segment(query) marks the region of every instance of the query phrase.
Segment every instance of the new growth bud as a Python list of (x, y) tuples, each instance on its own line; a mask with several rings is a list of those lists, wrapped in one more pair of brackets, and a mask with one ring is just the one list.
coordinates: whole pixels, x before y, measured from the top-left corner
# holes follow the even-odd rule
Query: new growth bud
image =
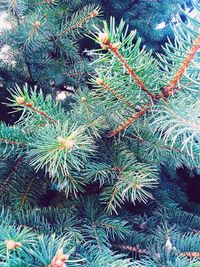
[(112, 46), (113, 51), (118, 51), (120, 47), (121, 43), (119, 42), (115, 42), (117, 43), (113, 43)]
[(98, 79), (97, 77), (96, 82), (98, 85), (103, 85), (104, 84), (103, 79), (102, 81), (99, 77)]
[(58, 137), (57, 140), (60, 146), (65, 149), (72, 149), (74, 145), (74, 141), (66, 138), (60, 137)]
[(39, 28), (41, 24), (40, 21), (36, 21), (33, 25), (38, 28)]
[(87, 101), (86, 100), (86, 97), (82, 97), (81, 100), (83, 102)]
[(20, 96), (18, 96), (17, 98), (16, 96), (16, 101), (18, 105), (22, 105), (21, 106), (25, 104), (26, 102), (24, 98)]
[(98, 10), (94, 10), (91, 14), (91, 17), (95, 17), (98, 16), (99, 12)]
[(22, 243), (14, 241), (15, 240), (5, 240), (6, 248), (9, 250), (13, 250), (17, 247), (22, 247)]
[(105, 32), (101, 33), (99, 33), (98, 38), (101, 44), (101, 46), (103, 49), (107, 49), (108, 47), (106, 46), (108, 46), (110, 42), (108, 34)]
[(65, 254), (63, 254), (63, 249), (59, 249), (56, 254), (52, 260), (51, 264), (47, 267), (66, 267), (66, 264), (69, 258), (69, 255)]

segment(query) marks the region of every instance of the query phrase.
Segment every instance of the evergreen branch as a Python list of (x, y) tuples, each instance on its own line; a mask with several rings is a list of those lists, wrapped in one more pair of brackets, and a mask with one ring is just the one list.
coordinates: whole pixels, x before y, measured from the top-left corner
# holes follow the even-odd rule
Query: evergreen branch
[[(133, 153), (140, 158), (148, 158), (152, 163), (156, 163), (156, 159), (159, 160), (159, 164), (164, 165), (168, 162), (168, 170), (172, 171), (171, 175), (176, 175), (172, 170), (176, 171), (177, 166), (187, 166), (188, 169), (199, 168), (200, 158), (199, 151), (195, 149), (192, 155), (187, 153), (187, 151), (183, 151), (180, 146), (180, 140), (172, 146), (170, 140), (167, 145), (165, 141), (164, 135), (160, 135), (160, 130), (157, 130), (156, 132), (145, 124), (143, 130), (140, 123), (140, 130), (134, 134), (127, 134), (122, 136), (133, 141), (134, 147), (140, 148)], [(152, 154), (149, 158), (149, 151)], [(163, 123), (163, 120), (160, 121)]]
[(41, 22), (39, 21), (34, 21), (36, 22), (32, 23), (32, 28), (29, 33), (28, 32), (27, 38), (23, 46), (24, 50), (26, 48), (28, 44), (32, 41), (32, 39), (37, 33), (38, 31), (39, 33), (39, 29), (41, 25)]
[(190, 102), (189, 96), (183, 100), (188, 101), (189, 105), (183, 106), (181, 101), (177, 102), (176, 98), (170, 100), (172, 101), (167, 105), (157, 106), (157, 109), (152, 112), (153, 117), (150, 116), (149, 119), (150, 125), (154, 128), (153, 130), (154, 134), (158, 132), (160, 137), (165, 143), (164, 145), (171, 146), (171, 148), (175, 147), (176, 148), (186, 152), (189, 156), (193, 158), (194, 154), (198, 159), (199, 149), (199, 132), (200, 128), (199, 117), (199, 102)]
[(99, 15), (99, 8), (96, 8), (85, 17), (80, 20), (73, 25), (71, 25), (71, 26), (67, 28), (58, 35), (58, 37), (59, 37), (74, 30), (75, 29), (79, 28), (80, 27), (92, 18), (93, 18)]
[(3, 183), (0, 188), (0, 194), (4, 189), (5, 187), (12, 177), (16, 172), (19, 165), (22, 161), (23, 158), (19, 158), (14, 165), (10, 173), (6, 179)]
[(109, 86), (102, 80), (98, 78), (96, 80), (97, 84), (101, 87), (106, 91), (108, 91), (112, 93), (116, 98), (122, 101), (128, 106), (132, 108), (134, 108), (134, 106), (124, 97), (118, 93)]
[(55, 124), (56, 124), (58, 123), (59, 122), (49, 116), (48, 114), (43, 111), (39, 110), (38, 108), (34, 107), (34, 104), (32, 103), (26, 103), (26, 102), (22, 105), (29, 108), (33, 111), (37, 113), (43, 117), (44, 117), (50, 121), (51, 122)]
[(111, 240), (114, 241), (118, 238), (121, 240), (124, 240), (127, 236), (131, 234), (131, 229), (126, 220), (119, 220), (118, 218), (110, 217), (103, 215), (104, 216), (100, 216), (97, 222), (98, 225), (104, 229), (105, 229)]
[[(54, 124), (58, 124), (58, 122), (64, 118), (64, 113), (61, 107), (58, 103), (54, 103), (51, 97), (47, 96), (45, 99), (44, 95), (41, 90), (39, 91), (38, 92), (36, 85), (33, 90), (32, 88), (28, 88), (28, 84), (25, 84), (22, 89), (21, 89), (17, 84), (15, 88), (11, 90), (11, 93), (12, 99), (8, 99), (11, 101), (7, 105), (12, 107), (13, 108), (17, 111), (21, 111), (22, 110), (23, 112), (20, 119), (31, 123), (31, 122), (35, 124), (36, 125), (42, 126), (47, 120), (52, 123)], [(30, 120), (30, 118), (32, 119), (34, 120)]]
[[(27, 3), (26, 1), (14, 0), (2, 0), (1, 3), (2, 4), (4, 5), (5, 2), (5, 7), (8, 9), (5, 11), (10, 11), (10, 13), (14, 15), (16, 19), (18, 26), (20, 23), (20, 16), (26, 11), (27, 7)], [(2, 5), (1, 8), (2, 10)]]
[(55, 4), (53, 3), (57, 1), (53, 0), (45, 0), (43, 1), (37, 2), (32, 5), (36, 5), (47, 4), (51, 5), (49, 4)]
[[(105, 21), (104, 34), (94, 26), (99, 35), (93, 33), (94, 39), (103, 47), (87, 54), (89, 61), (83, 60), (76, 39), (86, 30), (93, 31), (92, 18), (98, 15), (98, 9), (93, 6), (86, 7), (72, 15), (67, 13), (81, 5), (81, 1), (33, 0), (2, 0), (17, 5), (10, 8), (15, 18), (14, 27), (8, 36), (8, 44), (19, 54), (16, 69), (24, 70), (26, 78), (31, 83), (44, 84), (43, 89), (48, 89), (44, 94), (36, 88), (17, 88), (12, 95), (10, 107), (22, 115), (12, 128), (0, 122), (0, 191), (2, 196), (0, 205), (6, 205), (8, 212), (0, 211), (0, 265), (13, 266), (37, 266), (60, 267), (77, 265), (101, 267), (121, 266), (125, 267), (188, 266), (199, 266), (200, 252), (200, 211), (199, 206), (189, 201), (182, 180), (176, 175), (176, 169), (183, 166), (193, 173), (199, 172), (200, 160), (200, 129), (199, 90), (199, 50), (199, 16), (200, 8), (196, 0), (191, 0), (192, 8), (197, 6), (197, 22), (186, 10), (183, 21), (178, 20), (174, 27), (175, 39), (169, 42), (163, 50), (167, 53), (156, 58), (141, 45), (141, 39), (137, 38), (136, 31), (130, 31), (122, 20), (117, 27), (115, 21), (112, 17), (109, 26)], [(51, 98), (49, 92), (56, 96), (59, 90), (68, 90), (67, 86), (68, 82), (81, 88), (60, 105)], [(41, 171), (37, 176), (29, 166), (18, 165), (18, 160), (26, 156), (36, 170), (43, 169), (49, 174), (52, 186), (56, 194), (50, 202), (46, 203), (51, 183)], [(93, 80), (94, 90), (80, 84), (86, 80), (81, 75), (93, 74), (87, 63), (93, 58), (98, 66)], [(101, 133), (108, 130), (111, 137), (123, 132), (120, 140), (102, 139)], [(46, 204), (64, 208), (54, 208), (40, 209), (42, 195)], [(106, 212), (118, 214), (118, 216), (108, 216)], [(19, 42), (11, 36), (15, 32)], [(122, 3), (128, 7), (130, 0)], [(19, 50), (24, 43), (28, 47)], [(149, 204), (141, 207), (138, 203)], [(81, 195), (92, 196), (87, 199)], [(17, 27), (16, 19), (21, 23)], [(27, 12), (22, 12), (23, 5)], [(127, 256), (130, 251), (131, 259)]]
[(150, 253), (151, 252), (149, 252), (145, 249), (141, 249), (138, 244), (138, 246), (133, 246), (121, 244), (117, 245), (114, 244), (113, 246), (116, 248), (118, 248), (122, 250), (128, 251), (140, 254), (144, 254), (146, 255)]
[(58, 176), (59, 177), (52, 177), (52, 179), (53, 183), (57, 184), (59, 190), (63, 190), (65, 193), (66, 197), (67, 197), (72, 193), (75, 197), (76, 198), (78, 197), (77, 193), (79, 192), (83, 192), (83, 186), (85, 185), (85, 181), (83, 179), (77, 171), (73, 172), (71, 170), (70, 174), (64, 171), (63, 170), (63, 174)]
[(127, 120), (117, 128), (113, 130), (109, 133), (108, 134), (109, 137), (112, 137), (124, 130), (128, 127), (136, 120), (146, 113), (147, 111), (147, 106), (145, 106), (141, 111), (135, 114), (130, 118)]
[(66, 173), (70, 173), (69, 170), (74, 168), (77, 170), (81, 170), (81, 167), (83, 167), (91, 153), (93, 152), (95, 148), (93, 139), (86, 134), (85, 133), (86, 130), (84, 126), (78, 128), (76, 124), (70, 125), (66, 123), (64, 124), (55, 124), (51, 125), (47, 124), (42, 130), (37, 132), (37, 140), (33, 136), (32, 143), (32, 147), (30, 151), (30, 154), (32, 158), (31, 163), (38, 169), (45, 166), (46, 171), (50, 173), (51, 177), (56, 177), (62, 173), (64, 177)]
[(175, 246), (178, 250), (178, 253), (183, 256), (198, 258), (200, 257), (199, 242), (199, 234), (179, 234), (181, 235), (175, 238), (177, 239), (173, 242)]
[(23, 147), (27, 146), (25, 143), (13, 141), (5, 139), (0, 139), (0, 142), (3, 143), (11, 145), (15, 145)]
[(115, 44), (113, 44), (109, 42), (108, 44), (108, 48), (111, 50), (118, 59), (124, 66), (127, 70), (127, 71), (138, 84), (144, 92), (146, 92), (153, 100), (155, 97), (155, 95), (149, 91), (142, 81), (141, 80), (135, 73), (133, 69), (131, 69), (131, 68), (124, 58), (123, 57), (118, 51), (114, 45)]
[(187, 68), (190, 64), (191, 62), (198, 50), (200, 45), (200, 36), (198, 36), (194, 41), (189, 53), (184, 60), (177, 72), (169, 83), (169, 85), (163, 87), (163, 93), (165, 97), (168, 97), (174, 93), (174, 89), (175, 90), (178, 83), (184, 74)]
[[(103, 250), (100, 252), (96, 252), (94, 246), (91, 246), (90, 250), (85, 253), (87, 259), (86, 264), (83, 264), (84, 267), (88, 266), (93, 267), (91, 266), (100, 267), (104, 266), (109, 267), (119, 266), (122, 267), (133, 267), (133, 264), (132, 259), (128, 258), (125, 258), (124, 255), (118, 254), (117, 254), (112, 251), (107, 247), (104, 246)], [(88, 253), (89, 251), (90, 256), (92, 254), (92, 258), (91, 256), (88, 257)], [(145, 265), (140, 265), (140, 267), (143, 266)]]
[(180, 254), (184, 256), (186, 257), (193, 258), (200, 258), (200, 252), (184, 252)]
[(69, 77), (75, 77), (83, 75), (88, 75), (91, 74), (89, 75), (96, 74), (95, 72), (78, 72), (74, 73), (64, 72), (66, 73), (62, 73), (68, 76)]
[(20, 127), (16, 125), (17, 126), (8, 126), (3, 123), (0, 123), (0, 154), (2, 154), (6, 157), (13, 156), (13, 152), (14, 153), (19, 157), (24, 155), (28, 149), (29, 145), (29, 137), (25, 131)]
[[(135, 140), (138, 142), (143, 143), (149, 143), (149, 142), (148, 140), (144, 140), (144, 139), (138, 136), (134, 135), (130, 136), (124, 136), (125, 138)], [(168, 145), (161, 145), (160, 148), (164, 148), (163, 149), (177, 152), (182, 153), (181, 149), (173, 147), (171, 147)]]
[(13, 0), (9, 3), (12, 3), (12, 7), (14, 11), (15, 10), (17, 6), (17, 0)]
[[(196, 215), (195, 215), (192, 213), (184, 211), (179, 209), (180, 210), (174, 210), (165, 207), (165, 212), (168, 217), (172, 223), (176, 223), (185, 227), (186, 227), (186, 231), (191, 230), (196, 230), (191, 232), (194, 232), (196, 235), (197, 233), (199, 238), (200, 234), (200, 231), (199, 233), (200, 227), (200, 216)], [(190, 234), (186, 235), (189, 236), (189, 235)]]
[[(145, 249), (142, 249), (138, 246), (133, 246), (121, 244), (117, 245), (113, 245), (113, 247), (123, 250), (132, 252), (136, 253), (141, 254), (149, 255), (151, 252)], [(200, 252), (179, 252), (179, 255), (192, 258), (200, 258)]]
[(95, 223), (93, 221), (92, 226), (92, 228), (94, 232), (96, 241), (97, 243), (98, 251), (101, 252), (102, 248), (100, 243), (97, 231), (97, 227)]
[[(111, 213), (113, 209), (116, 213), (117, 214), (116, 206), (118, 205), (119, 207), (121, 206), (120, 203), (123, 204), (125, 199), (121, 198), (120, 199), (121, 195), (120, 193), (120, 197), (117, 195), (119, 194), (118, 190), (119, 190), (118, 186), (119, 186), (121, 181), (125, 178), (122, 171), (120, 171), (119, 174), (118, 180), (116, 182), (113, 188), (112, 189), (110, 196), (110, 198), (107, 208), (107, 210)], [(115, 203), (115, 205), (112, 204)]]
[[(113, 149), (112, 154), (115, 159), (112, 165), (117, 166), (113, 168), (113, 174), (109, 175), (109, 180), (107, 179), (108, 186), (105, 187), (101, 194), (101, 198), (102, 202), (107, 204), (107, 211), (111, 213), (113, 210), (116, 214), (118, 213), (117, 208), (121, 208), (125, 201), (129, 201), (133, 203), (136, 201), (140, 201), (145, 203), (149, 197), (151, 198), (152, 196), (148, 190), (154, 188), (157, 184), (157, 169), (147, 164), (142, 163), (137, 161), (134, 154), (123, 145), (119, 146), (114, 146)], [(106, 179), (107, 174), (102, 173)]]
[(198, 130), (199, 129), (200, 131), (200, 124), (196, 123), (194, 123), (180, 116), (173, 110), (165, 106), (164, 108), (170, 112), (170, 113), (174, 115), (174, 116), (177, 120), (178, 121), (182, 122), (182, 123), (187, 125), (195, 129), (196, 130)]
[(155, 99), (156, 97), (154, 94), (149, 91), (149, 90), (142, 81), (136, 74), (135, 72), (127, 62), (125, 58), (119, 53), (119, 49), (120, 45), (119, 43), (112, 43), (109, 38), (107, 34), (107, 33), (103, 32), (105, 33), (100, 33), (98, 37), (99, 42), (102, 44), (102, 48), (110, 50), (115, 56), (123, 65), (127, 71), (131, 76), (137, 83), (143, 91), (147, 93), (152, 99)]
[(32, 185), (35, 178), (34, 174), (33, 177), (31, 179), (26, 191), (22, 199), (22, 202), (20, 208), (22, 208), (24, 204), (27, 197), (29, 191)]

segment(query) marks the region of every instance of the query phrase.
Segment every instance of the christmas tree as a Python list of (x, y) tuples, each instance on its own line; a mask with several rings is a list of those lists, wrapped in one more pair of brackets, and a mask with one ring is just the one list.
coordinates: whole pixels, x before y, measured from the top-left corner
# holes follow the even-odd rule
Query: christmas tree
[[(141, 45), (141, 39), (136, 36), (136, 31), (131, 31), (122, 19), (118, 25), (113, 17), (102, 25), (90, 25), (86, 33), (99, 47), (91, 52), (92, 74), (90, 74), (89, 87), (84, 85), (68, 96), (65, 102), (57, 101), (46, 83), (51, 76), (55, 78), (56, 69), (50, 73), (50, 68), (59, 61), (62, 69), (62, 53), (57, 55), (55, 62), (45, 67), (44, 57), (39, 57), (44, 65), (43, 71), (34, 73), (38, 86), (29, 79), (24, 85), (18, 84), (12, 87), (9, 98), (3, 100), (9, 108), (20, 115), (19, 120), (12, 125), (0, 122), (0, 192), (1, 196), (0, 237), (0, 266), (19, 266), (64, 267), (69, 266), (104, 267), (119, 266), (123, 267), (200, 266), (200, 212), (199, 205), (188, 201), (183, 182), (176, 170), (185, 167), (190, 174), (199, 173), (200, 165), (199, 73), (200, 17), (200, 8), (196, 0), (191, 1), (197, 17), (190, 17), (184, 10), (180, 10), (188, 19), (182, 22), (181, 15), (176, 16), (177, 23), (173, 26), (174, 40), (169, 40), (163, 48), (163, 53), (154, 56)], [(33, 6), (32, 14), (34, 19), (28, 27), (24, 21), (17, 28), (26, 45), (27, 55), (34, 59), (34, 55), (46, 50), (47, 42), (40, 35), (41, 22), (34, 17), (41, 13)], [(72, 27), (73, 36), (81, 26), (76, 20), (76, 16), (89, 9), (85, 7), (68, 21), (70, 25), (59, 27), (61, 33)], [(55, 10), (59, 11), (67, 5), (60, 3), (54, 7), (54, 1), (43, 1), (41, 5), (46, 5), (54, 21)], [(23, 20), (21, 13), (26, 7), (17, 9), (16, 1), (12, 1), (16, 20)], [(30, 25), (38, 34), (33, 38), (23, 39), (28, 30)], [(99, 14), (99, 9), (93, 6), (86, 18), (92, 18)], [(31, 64), (32, 68), (38, 65), (38, 61)], [(76, 68), (75, 60), (71, 65)], [(66, 45), (66, 40), (59, 39)], [(66, 53), (63, 58), (66, 63)]]

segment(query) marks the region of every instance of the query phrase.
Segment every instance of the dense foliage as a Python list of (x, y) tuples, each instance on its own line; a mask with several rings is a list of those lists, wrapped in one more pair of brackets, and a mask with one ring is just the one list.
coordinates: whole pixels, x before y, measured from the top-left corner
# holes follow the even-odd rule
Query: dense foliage
[[(170, 24), (172, 23), (176, 23), (176, 15), (179, 11), (179, 4), (186, 10), (192, 11), (192, 7), (190, 1), (186, 0), (122, 0), (112, 0), (108, 1), (104, 0), (92, 0), (93, 3), (96, 3), (101, 5), (104, 11), (103, 16), (108, 20), (110, 16), (114, 16), (118, 22), (123, 18), (126, 23), (127, 23), (132, 30), (137, 29), (138, 34), (142, 39), (142, 43), (146, 45), (147, 49), (151, 49), (154, 51), (161, 51), (161, 46), (167, 41), (167, 37), (173, 38), (173, 31)], [(184, 14), (182, 12), (181, 17), (185, 20)], [(91, 0), (87, 1), (87, 3), (91, 3)]]
[[(155, 57), (141, 45), (141, 39), (136, 36), (136, 31), (131, 31), (122, 20), (118, 25), (113, 17), (103, 24), (86, 24), (88, 28), (82, 25), (100, 13), (98, 7), (85, 7), (66, 20), (67, 2), (45, 1), (27, 7), (24, 1), (5, 1), (10, 5), (5, 5), (15, 18), (17, 25), (15, 32), (22, 42), (13, 43), (13, 28), (4, 35), (17, 50), (22, 52), (23, 58), (31, 69), (31, 74), (24, 85), (19, 84), (11, 87), (9, 98), (3, 100), (9, 108), (21, 116), (13, 126), (0, 122), (0, 201), (1, 205), (0, 224), (0, 266), (60, 267), (71, 266), (101, 267), (105, 266), (142, 267), (169, 266), (186, 267), (200, 266), (200, 210), (198, 205), (188, 201), (181, 178), (177, 174), (177, 168), (185, 167), (193, 174), (200, 171), (200, 129), (199, 81), (200, 9), (197, 0), (191, 2), (197, 16), (193, 19), (183, 10), (179, 10), (188, 18), (183, 22), (179, 14), (176, 18), (177, 22), (173, 29), (174, 41), (169, 40), (163, 48), (163, 52)], [(77, 58), (73, 58), (74, 39), (83, 34), (82, 30), (98, 45), (98, 49), (90, 52), (91, 62), (90, 89), (75, 78), (75, 82), (81, 87), (68, 96), (66, 101), (60, 102), (52, 94), (48, 94), (49, 81), (54, 80), (55, 86), (60, 84), (59, 74), (63, 74), (62, 69), (70, 61), (68, 73), (80, 71)], [(13, 74), (16, 78), (21, 73), (19, 56)], [(32, 71), (37, 64), (41, 60), (41, 70)], [(46, 60), (45, 53), (57, 53)], [(66, 78), (60, 82), (67, 85), (71, 82)], [(55, 195), (48, 203), (47, 198), (50, 193)], [(38, 16), (44, 16), (44, 7), (48, 15), (40, 20)], [(78, 62), (85, 66), (85, 61), (79, 57)], [(60, 43), (65, 47), (63, 51), (56, 45)], [(56, 17), (56, 11), (64, 16)], [(32, 78), (39, 86), (33, 86)], [(22, 15), (29, 10), (27, 17)]]
[[(80, 43), (84, 33), (92, 29), (92, 23), (98, 23), (99, 9), (98, 5), (85, 5), (80, 1), (38, 1), (34, 0), (28, 1), (23, 1), (3, 0), (0, 6), (5, 18), (9, 31), (2, 32), (1, 49), (2, 54), (0, 67), (3, 74), (2, 79), (2, 83), (7, 87), (11, 86), (15, 83), (22, 84), (26, 81), (31, 85), (37, 84), (50, 92), (60, 90), (65, 90), (70, 86), (85, 86), (85, 76), (91, 69), (88, 58), (86, 53), (81, 50)], [(77, 73), (82, 73), (82, 75), (77, 75)]]

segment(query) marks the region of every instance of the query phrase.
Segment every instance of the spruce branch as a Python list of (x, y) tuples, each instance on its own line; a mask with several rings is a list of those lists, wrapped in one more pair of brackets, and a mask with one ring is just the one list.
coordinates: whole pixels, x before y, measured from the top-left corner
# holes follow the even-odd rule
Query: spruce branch
[(59, 122), (55, 120), (49, 116), (43, 111), (42, 111), (35, 107), (31, 104), (29, 104), (25, 102), (23, 105), (23, 106), (28, 107), (33, 111), (44, 117), (50, 121), (51, 122), (55, 124), (56, 124)]
[(0, 142), (3, 143), (10, 145), (15, 145), (20, 147), (24, 147), (27, 145), (25, 143), (19, 142), (14, 141), (5, 139), (0, 139)]
[(142, 116), (146, 113), (148, 109), (147, 110), (147, 106), (145, 106), (141, 111), (133, 115), (132, 117), (127, 120), (117, 128), (113, 130), (109, 133), (108, 134), (109, 137), (112, 137), (121, 132), (127, 128), (136, 120)]
[[(73, 21), (76, 21), (76, 16), (77, 16), (77, 19), (79, 14), (78, 14), (73, 18), (71, 18), (71, 23), (68, 23), (72, 25), (71, 25), (65, 29), (61, 32), (59, 33), (58, 37), (60, 37), (72, 31), (81, 27), (91, 19), (98, 16), (100, 11), (99, 7), (94, 8), (92, 11), (91, 11), (84, 17), (79, 20), (77, 20), (77, 22), (75, 24), (72, 24), (73, 23)], [(88, 11), (86, 10), (88, 9), (83, 9), (83, 10), (82, 12)]]
[(1, 148), (0, 153), (7, 157), (11, 156), (14, 152), (15, 153), (19, 155), (17, 156), (24, 155), (28, 148), (29, 138), (22, 128), (17, 126), (8, 126), (3, 123), (1, 123), (0, 126), (0, 146)]
[[(35, 20), (31, 23), (28, 23), (32, 25), (28, 27), (31, 29), (28, 31), (24, 37), (25, 39), (23, 43), (23, 44), (22, 48), (30, 52), (35, 49), (35, 47), (39, 46), (42, 38), (44, 37), (43, 31), (41, 31), (42, 24), (43, 22), (41, 18), (37, 19), (39, 20)], [(22, 25), (21, 27), (23, 27)]]
[[(58, 237), (54, 234), (50, 236), (39, 236), (35, 245), (33, 248), (31, 248), (30, 252), (39, 266), (54, 267), (60, 266), (64, 266), (65, 262), (70, 264), (71, 263), (79, 264), (77, 263), (81, 260), (69, 260), (70, 255), (74, 252), (74, 247), (70, 247), (70, 239), (68, 239), (64, 237), (58, 236)], [(43, 255), (43, 257), (40, 256)]]
[(184, 256), (186, 257), (193, 258), (200, 258), (200, 252), (184, 252), (180, 254)]
[(26, 190), (26, 191), (23, 196), (22, 199), (20, 208), (22, 208), (25, 202), (30, 189), (34, 181), (35, 177), (34, 174), (33, 176), (30, 180), (30, 182)]
[(55, 124), (56, 124), (59, 122), (55, 120), (48, 115), (43, 111), (39, 110), (38, 108), (34, 107), (34, 103), (32, 102), (30, 103), (26, 102), (24, 98), (22, 97), (16, 97), (16, 103), (20, 106), (30, 108), (32, 111), (37, 113), (45, 118), (51, 122)]
[[(103, 48), (93, 53), (97, 69), (92, 81), (94, 89), (88, 89), (79, 77), (90, 71), (84, 67), (86, 60), (73, 67), (73, 63), (82, 59), (76, 54), (78, 46), (74, 45), (76, 35), (86, 29), (90, 29), (92, 19), (91, 15), (95, 8), (93, 5), (70, 16), (66, 12), (66, 3), (70, 3), (69, 9), (77, 6), (80, 2), (41, 0), (37, 5), (29, 3), (26, 16), (21, 18), (18, 35), (23, 43), (34, 27), (38, 27), (31, 36), (25, 52), (30, 65), (34, 81), (40, 83), (43, 78), (44, 89), (66, 89), (74, 78), (81, 89), (68, 96), (66, 103), (62, 101), (64, 108), (36, 88), (32, 89), (27, 86), (15, 88), (11, 93), (10, 107), (23, 114), (13, 127), (0, 123), (0, 179), (1, 205), (7, 205), (0, 208), (0, 265), (13, 266), (29, 266), (62, 267), (66, 266), (109, 267), (113, 266), (134, 267), (177, 266), (186, 267), (199, 265), (200, 229), (199, 205), (189, 202), (182, 179), (177, 176), (176, 169), (185, 167), (193, 172), (199, 171), (200, 163), (200, 155), (199, 90), (199, 52), (193, 40), (199, 36), (199, 21), (192, 18), (188, 23), (176, 23), (175, 40), (166, 46), (165, 53), (156, 59), (144, 47), (140, 49), (141, 39), (135, 40), (136, 32), (128, 30), (123, 21), (116, 27), (112, 17), (109, 29), (105, 23), (103, 33), (99, 30), (92, 36)], [(52, 207), (40, 208), (40, 196), (49, 197), (49, 192), (53, 194), (57, 191), (50, 203), (41, 203)], [(104, 138), (108, 129), (110, 137), (125, 131), (119, 138)], [(131, 254), (142, 259), (127, 258), (127, 253)], [(125, 5), (130, 0), (115, 3)], [(39, 172), (34, 172), (39, 169), (44, 169), (47, 173)], [(149, 205), (134, 206), (139, 202)], [(24, 164), (17, 163), (23, 157)], [(27, 162), (34, 166), (35, 170), (28, 166)], [(16, 0), (17, 6), (23, 0)], [(114, 254), (110, 249), (117, 250)], [(199, 13), (200, 7), (196, 6)]]
[(118, 93), (103, 81), (102, 79), (98, 78), (97, 77), (96, 82), (99, 86), (101, 88), (103, 88), (103, 90), (111, 92), (115, 97), (121, 101), (122, 101), (128, 106), (132, 108), (134, 108), (134, 107), (131, 102), (130, 102), (124, 97)]
[[(113, 155), (115, 161), (111, 163), (114, 167), (108, 172), (101, 172), (102, 176), (105, 176), (105, 182), (107, 178), (107, 182), (101, 194), (101, 201), (107, 205), (106, 210), (110, 213), (115, 212), (117, 215), (118, 211), (118, 208), (122, 207), (126, 200), (135, 203), (135, 201), (146, 202), (148, 198), (151, 198), (152, 196), (148, 189), (154, 188), (157, 183), (157, 170), (153, 166), (136, 161), (135, 155), (127, 149), (125, 145), (114, 145), (112, 153), (117, 153)], [(110, 174), (112, 175), (109, 179), (106, 176)]]
[(1, 3), (4, 7), (5, 4), (6, 9), (12, 14), (13, 14), (17, 21), (18, 25), (20, 24), (20, 19), (23, 14), (24, 14), (27, 9), (27, 3), (26, 1), (18, 0), (2, 0)]
[(94, 144), (93, 139), (85, 134), (85, 127), (78, 127), (75, 124), (70, 126), (67, 122), (64, 124), (46, 125), (42, 130), (37, 132), (37, 141), (33, 137), (32, 144), (32, 149), (30, 150), (31, 162), (37, 169), (45, 167), (46, 171), (50, 173), (50, 176), (55, 177), (60, 174), (65, 175), (65, 173), (70, 173), (70, 169), (74, 168), (80, 171), (89, 156), (94, 150)]
[(149, 90), (144, 84), (142, 80), (137, 76), (135, 72), (127, 62), (125, 58), (119, 53), (120, 43), (112, 43), (110, 40), (108, 33), (104, 32), (103, 33), (99, 33), (98, 38), (97, 36), (99, 42), (104, 49), (107, 49), (114, 54), (115, 57), (120, 61), (127, 71), (128, 75), (129, 73), (133, 79), (134, 80), (135, 80), (142, 90), (145, 92), (153, 99), (155, 98), (155, 95), (149, 91)]
[(138, 246), (133, 246), (122, 244), (114, 245), (116, 244), (112, 245), (116, 248), (123, 250), (132, 252), (140, 254), (144, 254), (146, 255), (150, 253), (151, 252), (149, 252), (145, 249), (141, 249), (138, 244)]
[[(152, 116), (156, 115), (156, 120), (150, 116), (149, 119), (150, 124), (154, 129), (154, 133), (157, 131), (162, 139), (165, 141), (165, 145), (172, 147), (170, 148), (176, 147), (175, 148), (185, 152), (193, 158), (196, 156), (198, 157), (199, 151), (198, 145), (199, 143), (199, 131), (200, 127), (198, 115), (199, 113), (199, 101), (195, 102), (186, 108), (182, 106), (182, 102), (177, 103), (176, 99), (172, 99), (170, 104), (167, 105), (157, 106), (157, 110), (152, 110)], [(190, 100), (188, 96), (186, 101), (186, 102)], [(187, 110), (187, 113), (184, 112)]]
[(37, 5), (48, 4), (49, 5), (56, 4), (57, 0), (46, 0), (38, 2), (37, 2), (32, 5)]
[(97, 227), (95, 223), (93, 221), (92, 225), (92, 228), (94, 232), (94, 234), (96, 241), (99, 253), (100, 252), (102, 251), (102, 247), (100, 242), (97, 230)]
[(0, 193), (1, 193), (9, 182), (11, 178), (15, 175), (16, 172), (18, 167), (22, 161), (23, 159), (24, 158), (20, 158), (15, 162), (14, 166), (13, 166), (11, 171), (6, 179), (3, 183), (0, 188)]
[(21, 120), (25, 120), (26, 117), (27, 121), (31, 119), (31, 118), (36, 119), (38, 120), (34, 122), (38, 125), (42, 125), (48, 122), (55, 124), (58, 124), (58, 120), (55, 118), (58, 117), (62, 120), (62, 114), (64, 117), (64, 113), (63, 111), (58, 103), (53, 103), (52, 98), (50, 97), (46, 97), (46, 100), (40, 88), (40, 90), (39, 91), (35, 85), (34, 89), (30, 88), (30, 90), (27, 84), (25, 84), (22, 89), (17, 85), (14, 89), (10, 90), (11, 96), (13, 98), (8, 98), (9, 102), (7, 105), (12, 108), (16, 111), (22, 111), (22, 115), (20, 119)]
[(163, 93), (165, 97), (169, 97), (170, 96), (175, 92), (176, 88), (177, 85), (180, 80), (185, 73), (186, 70), (190, 64), (192, 60), (198, 51), (200, 46), (200, 36), (198, 36), (193, 42), (192, 47), (191, 47), (189, 52), (186, 56), (178, 70), (174, 76), (169, 83), (169, 85), (163, 87)]
[(118, 59), (124, 66), (127, 70), (127, 71), (138, 84), (144, 92), (146, 92), (153, 100), (155, 97), (155, 95), (149, 91), (142, 81), (140, 79), (131, 68), (123, 57), (118, 51), (118, 49), (116, 49), (116, 47), (111, 43), (107, 43), (108, 47), (114, 54)]
[(116, 238), (120, 238), (120, 240), (124, 240), (131, 232), (131, 230), (126, 220), (120, 220), (117, 218), (113, 217), (101, 216), (98, 221), (98, 225), (104, 228), (113, 242), (116, 241)]
[[(152, 252), (146, 249), (142, 249), (138, 246), (132, 246), (123, 244), (121, 244), (116, 245), (112, 245), (116, 248), (126, 251), (133, 252), (139, 254), (143, 254), (148, 255)], [(186, 257), (193, 258), (200, 258), (200, 252), (179, 252), (179, 255)]]

